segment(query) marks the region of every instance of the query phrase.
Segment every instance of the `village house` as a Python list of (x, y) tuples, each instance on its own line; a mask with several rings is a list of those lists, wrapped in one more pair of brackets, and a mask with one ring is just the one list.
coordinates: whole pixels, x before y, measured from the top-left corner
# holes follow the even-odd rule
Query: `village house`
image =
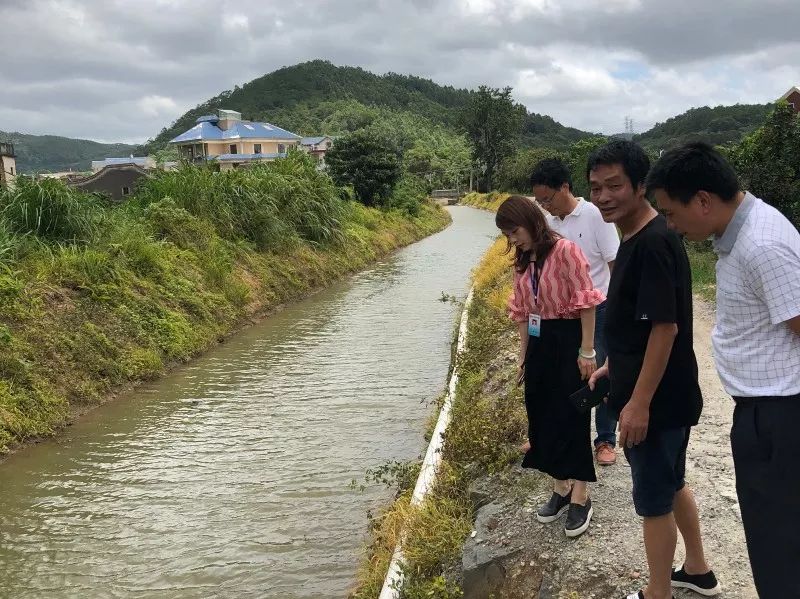
[(783, 95), (778, 101), (786, 101), (794, 109), (795, 113), (800, 113), (800, 87), (794, 86)]
[(108, 166), (112, 166), (130, 164), (134, 164), (144, 169), (151, 169), (156, 168), (156, 161), (151, 157), (136, 157), (132, 155), (128, 157), (108, 157), (103, 160), (91, 161), (91, 169), (92, 173), (96, 173)]
[(326, 152), (333, 146), (333, 139), (328, 136), (319, 136), (317, 137), (305, 137), (300, 140), (300, 147), (304, 150), (312, 155), (316, 159), (319, 166), (324, 166), (324, 160)]
[(17, 174), (14, 148), (13, 144), (4, 142), (0, 144), (0, 185), (4, 185), (9, 187), (13, 186), (14, 180)]
[(122, 201), (132, 194), (140, 183), (149, 176), (149, 171), (134, 163), (123, 163), (121, 164), (109, 164), (98, 171), (87, 177), (74, 179), (70, 178), (66, 180), (67, 185), (85, 192), (101, 194), (117, 202)]
[(177, 145), (180, 159), (191, 161), (202, 161), (214, 163), (223, 171), (249, 164), (260, 162), (266, 162), (285, 157), (289, 148), (298, 146), (302, 137), (271, 124), (242, 120), (240, 112), (220, 109), (217, 115), (202, 116), (197, 119), (195, 126), (171, 140), (171, 144)]
[(91, 161), (91, 167), (92, 173), (87, 176), (81, 173), (47, 173), (38, 175), (42, 178), (59, 178), (71, 187), (89, 193), (94, 193), (105, 196), (114, 201), (121, 201), (133, 193), (137, 186), (157, 165), (152, 157), (108, 157), (103, 160)]

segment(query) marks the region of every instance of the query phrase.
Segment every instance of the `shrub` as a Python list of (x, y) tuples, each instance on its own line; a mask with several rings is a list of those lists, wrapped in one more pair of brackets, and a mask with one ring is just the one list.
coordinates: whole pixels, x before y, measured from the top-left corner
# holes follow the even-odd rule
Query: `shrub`
[(420, 211), (421, 205), (426, 196), (426, 187), (422, 181), (417, 177), (410, 175), (403, 175), (395, 187), (387, 204), (387, 208), (397, 209), (402, 211), (411, 216), (417, 216)]
[(728, 151), (732, 163), (741, 178), (745, 188), (772, 205), (779, 210), (798, 227), (800, 227), (800, 119), (786, 102), (781, 102), (775, 108), (764, 125)]
[(200, 249), (205, 249), (215, 234), (214, 228), (209, 221), (196, 217), (184, 208), (178, 206), (172, 198), (167, 196), (163, 199), (149, 204), (144, 211), (145, 220), (149, 225), (156, 236), (160, 238), (171, 242), (183, 249), (193, 248)]
[(368, 206), (383, 206), (389, 199), (393, 189), (401, 175), (401, 156), (400, 151), (388, 144), (386, 139), (380, 138), (376, 131), (362, 130), (339, 139), (332, 149), (326, 153), (326, 161), (331, 176), (339, 185), (352, 187), (358, 200)]
[(503, 191), (521, 193), (528, 196), (531, 192), (530, 177), (534, 169), (539, 162), (547, 158), (553, 158), (566, 159), (566, 155), (559, 151), (547, 148), (529, 148), (518, 152), (504, 160), (500, 166), (497, 177), (497, 188)]

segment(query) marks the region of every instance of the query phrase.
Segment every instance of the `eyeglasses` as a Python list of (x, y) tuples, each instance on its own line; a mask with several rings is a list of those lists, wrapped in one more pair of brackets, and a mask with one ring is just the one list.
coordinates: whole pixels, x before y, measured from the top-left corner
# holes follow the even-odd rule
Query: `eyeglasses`
[(549, 204), (553, 201), (554, 197), (558, 192), (560, 190), (555, 190), (552, 195), (548, 198), (539, 199), (537, 196), (536, 200), (541, 204)]

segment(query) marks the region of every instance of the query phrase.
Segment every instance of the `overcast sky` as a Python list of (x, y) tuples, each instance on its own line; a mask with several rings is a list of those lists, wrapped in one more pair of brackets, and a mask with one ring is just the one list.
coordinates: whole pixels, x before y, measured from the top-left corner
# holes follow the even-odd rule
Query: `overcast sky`
[(379, 74), (390, 71), (426, 77), (443, 84), (472, 88), (482, 84), (513, 87), (516, 99), (535, 112), (547, 114), (566, 125), (609, 134), (623, 130), (625, 116), (632, 116), (637, 133), (693, 106), (770, 102), (800, 81), (800, 0), (389, 0), (0, 0), (0, 130), (85, 138), (109, 142), (142, 142), (190, 108), (220, 92), (281, 67), (321, 57), (339, 65), (354, 65)]

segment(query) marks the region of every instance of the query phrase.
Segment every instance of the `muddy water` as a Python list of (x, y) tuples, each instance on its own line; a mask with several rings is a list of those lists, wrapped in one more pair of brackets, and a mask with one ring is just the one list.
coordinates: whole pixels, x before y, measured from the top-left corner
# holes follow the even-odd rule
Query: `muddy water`
[(373, 486), (362, 492), (348, 488), (353, 478), (362, 481), (365, 470), (390, 460), (414, 458), (423, 450), (422, 430), (433, 398), (443, 389), (450, 359), (449, 345), (459, 306), (438, 301), (443, 292), (464, 298), (470, 272), (494, 236), (492, 215), (466, 207), (452, 207), (453, 224), (446, 230), (405, 249), (367, 270), (250, 328), (184, 368), (91, 413), (57, 439), (26, 449), (0, 465), (0, 597), (28, 598), (161, 597), (214, 597), (303, 598), (344, 597), (353, 580), (366, 532), (366, 512), (386, 500), (387, 490)]

